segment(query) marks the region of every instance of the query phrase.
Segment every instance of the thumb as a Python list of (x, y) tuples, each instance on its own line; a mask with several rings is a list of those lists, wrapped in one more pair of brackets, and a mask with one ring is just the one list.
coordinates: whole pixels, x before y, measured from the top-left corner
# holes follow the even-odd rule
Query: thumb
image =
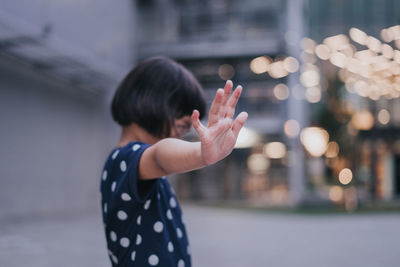
[(204, 131), (204, 127), (200, 121), (199, 118), (200, 114), (198, 110), (193, 110), (192, 117), (191, 115), (192, 123), (192, 124), (195, 130), (201, 139), (202, 135), (203, 137)]

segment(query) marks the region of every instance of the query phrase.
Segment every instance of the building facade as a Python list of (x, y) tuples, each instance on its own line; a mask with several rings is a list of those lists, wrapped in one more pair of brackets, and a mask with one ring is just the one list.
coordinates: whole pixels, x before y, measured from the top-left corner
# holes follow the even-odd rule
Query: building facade
[(99, 211), (99, 185), (102, 166), (109, 150), (117, 143), (118, 130), (112, 122), (109, 109), (110, 97), (117, 83), (133, 64), (133, 34), (132, 30), (134, 7), (130, 1), (120, 1), (117, 5), (106, 1), (74, 1), (70, 2), (30, 1), (19, 2), (2, 0), (0, 12), (0, 113), (0, 140), (2, 148), (0, 152), (0, 221), (43, 217), (78, 213)]
[[(243, 85), (245, 89), (237, 110), (246, 110), (250, 114), (245, 139), (250, 142), (241, 148), (235, 149), (232, 155), (215, 166), (201, 170), (177, 179), (181, 193), (191, 199), (238, 199), (260, 205), (296, 205), (304, 203), (331, 203), (352, 205), (373, 199), (395, 199), (398, 194), (398, 140), (394, 137), (398, 131), (398, 98), (388, 99), (384, 97), (374, 100), (349, 92), (340, 78), (340, 68), (326, 59), (319, 59), (315, 47), (329, 37), (341, 34), (349, 35), (351, 27), (359, 28), (373, 36), (379, 37), (382, 29), (399, 24), (398, 17), (399, 4), (395, 1), (261, 1), (253, 0), (245, 3), (233, 0), (209, 1), (180, 1), (156, 0), (152, 1), (136, 1), (137, 23), (140, 27), (137, 49), (137, 59), (155, 55), (164, 55), (174, 58), (192, 70), (203, 85), (210, 103), (216, 89), (223, 86), (224, 80), (231, 79), (234, 83)], [(331, 105), (333, 96), (330, 92), (345, 96), (336, 98), (338, 104), (348, 103), (368, 110), (376, 120), (371, 129), (342, 134), (335, 130), (335, 126), (346, 127), (355, 113), (345, 110), (347, 121), (339, 121), (332, 127), (335, 117), (341, 109), (323, 110)], [(326, 151), (316, 156), (310, 152), (301, 137), (303, 130), (311, 126), (323, 127), (327, 126), (327, 145), (341, 144), (334, 157)], [(339, 178), (340, 170), (349, 169), (352, 176), (351, 183), (343, 184)], [(383, 125), (377, 117), (383, 109), (391, 115), (390, 121)], [(312, 146), (317, 144), (316, 139), (310, 141)], [(374, 162), (366, 167), (362, 162)], [(355, 44), (353, 50), (362, 50)], [(399, 45), (393, 41), (394, 49)], [(332, 117), (324, 117), (327, 113)]]

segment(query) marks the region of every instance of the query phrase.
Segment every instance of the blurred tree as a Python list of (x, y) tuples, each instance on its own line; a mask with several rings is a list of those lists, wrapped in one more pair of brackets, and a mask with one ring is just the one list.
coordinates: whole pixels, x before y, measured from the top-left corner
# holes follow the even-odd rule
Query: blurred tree
[[(338, 143), (339, 147), (339, 151), (338, 158), (347, 163), (344, 164), (354, 164), (354, 159), (358, 158), (357, 151), (357, 135), (351, 135), (349, 132), (349, 124), (351, 120), (351, 113), (345, 103), (345, 91), (343, 82), (339, 78), (336, 71), (334, 74), (327, 78), (326, 98), (320, 105), (316, 106), (316, 110), (312, 113), (311, 117), (312, 125), (324, 128), (329, 133), (330, 141), (334, 141)], [(329, 182), (337, 184), (338, 182), (332, 169), (327, 172)], [(354, 166), (345, 166), (349, 168)]]

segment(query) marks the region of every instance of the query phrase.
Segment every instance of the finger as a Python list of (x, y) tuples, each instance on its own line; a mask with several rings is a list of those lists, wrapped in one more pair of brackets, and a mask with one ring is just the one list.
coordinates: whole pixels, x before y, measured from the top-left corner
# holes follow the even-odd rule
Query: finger
[(228, 80), (225, 85), (224, 90), (224, 96), (222, 102), (222, 106), (224, 106), (227, 102), (232, 91), (233, 85), (232, 81), (230, 80)]
[(192, 124), (195, 130), (199, 136), (200, 137), (202, 137), (204, 132), (204, 127), (200, 121), (200, 119), (199, 121), (200, 114), (198, 110), (194, 110), (191, 117), (192, 121)]
[(232, 94), (229, 99), (227, 103), (226, 112), (225, 117), (233, 118), (235, 112), (235, 108), (242, 92), (242, 86), (239, 85)]
[(221, 108), (221, 105), (224, 92), (223, 89), (218, 89), (216, 93), (216, 95), (211, 106), (209, 113), (209, 120), (208, 124), (209, 126), (217, 122), (220, 116), (219, 112)]
[(236, 137), (237, 138), (239, 133), (246, 121), (248, 117), (248, 113), (246, 112), (241, 112), (236, 118), (232, 126), (232, 130), (234, 134)]

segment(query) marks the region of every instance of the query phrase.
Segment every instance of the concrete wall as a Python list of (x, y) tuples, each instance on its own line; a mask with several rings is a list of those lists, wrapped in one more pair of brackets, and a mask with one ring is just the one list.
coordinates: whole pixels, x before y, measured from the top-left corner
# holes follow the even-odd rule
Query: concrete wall
[(97, 95), (73, 87), (53, 77), (46, 76), (12, 59), (0, 57), (0, 221), (22, 218), (91, 211), (99, 211), (99, 181), (102, 165), (109, 150), (116, 142), (118, 128), (112, 123), (109, 108), (109, 96)]
[(13, 37), (23, 35), (27, 35), (35, 37), (43, 35), (48, 42), (57, 41), (57, 43), (53, 43), (55, 48), (61, 49), (64, 52), (73, 55), (75, 54), (85, 58), (90, 57), (99, 58), (111, 64), (115, 64), (124, 69), (129, 69), (132, 64), (132, 59), (134, 55), (133, 42), (135, 38), (134, 33), (134, 5), (132, 0), (120, 0), (116, 2), (107, 0), (76, 0), (62, 1), (40, 0), (0, 0), (0, 22), (5, 23), (10, 29), (15, 31), (13, 35), (4, 37)]

